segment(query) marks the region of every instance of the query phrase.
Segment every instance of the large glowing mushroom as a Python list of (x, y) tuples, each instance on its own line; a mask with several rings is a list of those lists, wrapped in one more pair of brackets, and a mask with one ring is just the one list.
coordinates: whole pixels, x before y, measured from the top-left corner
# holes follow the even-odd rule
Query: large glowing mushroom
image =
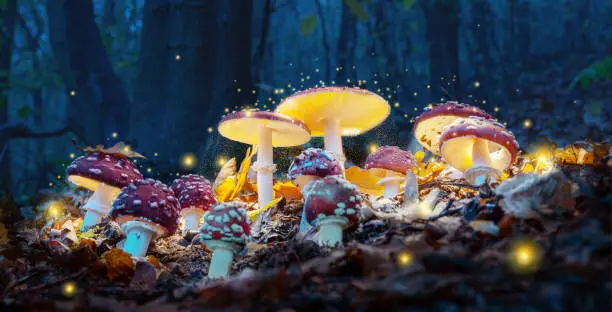
[(449, 164), (459, 170), (464, 172), (464, 178), (474, 185), (482, 185), (488, 177), (494, 180), (499, 178), (503, 172), (515, 161), (519, 146), (513, 134), (498, 122), (480, 117), (471, 117), (458, 119), (444, 128), (439, 140), (440, 144), (440, 154)]
[(302, 121), (274, 112), (254, 110), (245, 110), (231, 113), (223, 117), (218, 128), (220, 134), (229, 139), (240, 142), (257, 146), (257, 161), (253, 166), (257, 173), (258, 200), (260, 209), (267, 204), (273, 199), (273, 172), (277, 169), (273, 163), (273, 147), (287, 147), (301, 145), (310, 140), (310, 130)]
[(86, 211), (80, 230), (84, 230), (100, 222), (103, 217), (107, 216), (110, 210), (111, 204), (122, 187), (139, 180), (143, 179), (142, 175), (128, 158), (119, 155), (93, 151), (84, 156), (79, 157), (72, 162), (67, 168), (67, 179), (78, 186), (86, 188), (94, 192), (87, 202), (83, 207)]
[(145, 256), (150, 242), (156, 238), (173, 234), (179, 226), (179, 215), (180, 205), (173, 191), (161, 182), (151, 179), (145, 179), (129, 185), (123, 188), (112, 205), (111, 216), (120, 226), (122, 231), (127, 237), (123, 247), (123, 250), (137, 257), (141, 257)]
[(400, 184), (405, 178), (407, 172), (418, 165), (411, 151), (406, 151), (394, 146), (383, 146), (378, 149), (369, 155), (365, 162), (365, 169), (372, 171), (380, 171), (373, 173), (377, 176), (381, 176), (383, 177), (377, 184), (384, 186), (384, 197), (390, 198), (398, 194), (400, 189)]
[(472, 106), (452, 101), (433, 106), (427, 107), (423, 113), (416, 118), (413, 131), (416, 139), (422, 146), (434, 154), (439, 155), (440, 148), (439, 145), (439, 139), (444, 127), (453, 122), (457, 119), (472, 116), (482, 117), (489, 119), (494, 118), (479, 108)]
[(341, 164), (342, 169), (345, 158), (342, 147), (342, 136), (357, 136), (375, 127), (384, 121), (390, 113), (390, 107), (386, 100), (380, 96), (367, 90), (347, 87), (320, 87), (298, 92), (283, 100), (276, 109), (277, 112), (296, 118), (305, 122), (311, 130), (312, 136), (323, 136), (326, 150), (335, 153)]

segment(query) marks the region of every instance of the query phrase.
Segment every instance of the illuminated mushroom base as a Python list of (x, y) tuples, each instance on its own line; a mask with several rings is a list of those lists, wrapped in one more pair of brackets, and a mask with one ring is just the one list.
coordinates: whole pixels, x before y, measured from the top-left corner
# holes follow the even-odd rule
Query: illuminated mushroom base
[(158, 237), (167, 235), (167, 231), (162, 227), (152, 222), (141, 219), (131, 219), (133, 220), (121, 222), (121, 230), (127, 237), (123, 247), (124, 251), (136, 257), (143, 257), (146, 255), (150, 242)]

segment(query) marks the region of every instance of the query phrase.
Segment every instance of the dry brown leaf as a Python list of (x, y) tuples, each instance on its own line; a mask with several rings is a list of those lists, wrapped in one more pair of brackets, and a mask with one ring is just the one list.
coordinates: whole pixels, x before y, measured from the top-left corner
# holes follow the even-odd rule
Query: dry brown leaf
[(117, 248), (113, 248), (102, 255), (103, 260), (107, 270), (107, 277), (112, 281), (118, 281), (129, 282), (133, 276), (135, 265), (130, 254), (122, 250)]
[(565, 164), (573, 164), (596, 165), (602, 164), (608, 155), (611, 147), (609, 144), (602, 142), (598, 143), (579, 141), (562, 148), (557, 148), (554, 152), (554, 156), (558, 163)]
[(100, 144), (93, 147), (84, 147), (82, 150), (86, 152), (97, 152), (114, 155), (120, 158), (145, 158), (144, 156), (134, 151), (127, 145), (123, 142), (119, 142), (109, 148), (104, 148), (104, 146)]
[(146, 261), (153, 265), (156, 269), (161, 269), (163, 265), (162, 264), (157, 258), (151, 255), (147, 255), (149, 256), (146, 256)]

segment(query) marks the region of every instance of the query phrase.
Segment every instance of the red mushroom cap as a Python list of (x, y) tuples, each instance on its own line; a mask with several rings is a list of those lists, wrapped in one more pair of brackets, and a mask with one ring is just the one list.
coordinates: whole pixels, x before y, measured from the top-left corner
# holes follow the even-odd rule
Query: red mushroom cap
[(318, 219), (331, 216), (346, 217), (348, 221), (346, 228), (353, 226), (357, 221), (357, 215), (361, 202), (361, 197), (355, 185), (352, 184), (338, 176), (328, 176), (324, 178), (311, 183), (311, 187), (306, 195), (304, 205), (307, 221), (312, 224), (316, 224)]
[(119, 188), (121, 188), (129, 184), (143, 179), (143, 175), (138, 170), (129, 159), (105, 153), (95, 152), (76, 158), (67, 168), (67, 175), (69, 180), (78, 185), (94, 191), (97, 186), (97, 182), (102, 183)]
[(198, 175), (191, 174), (180, 177), (174, 180), (170, 187), (176, 195), (181, 206), (182, 210), (194, 209), (207, 210), (216, 203), (215, 194), (209, 181), (205, 178)]
[(120, 225), (128, 221), (140, 221), (158, 229), (163, 235), (172, 234), (176, 231), (179, 223), (179, 215), (180, 205), (173, 191), (161, 182), (153, 179), (146, 179), (131, 184), (123, 188), (112, 204), (110, 215)]
[(301, 175), (310, 175), (320, 177), (322, 178), (331, 175), (337, 175), (342, 173), (342, 169), (335, 155), (332, 153), (319, 148), (308, 148), (300, 153), (297, 157), (294, 158), (288, 170), (288, 178), (292, 180)]
[(416, 160), (410, 151), (406, 151), (394, 146), (383, 146), (368, 156), (365, 162), (365, 169), (385, 169), (400, 173), (405, 175), (410, 168), (418, 166)]
[(459, 118), (474, 116), (480, 117), (488, 119), (493, 119), (493, 117), (479, 108), (465, 104), (452, 101), (426, 108), (422, 114), (416, 118), (414, 126), (414, 134), (419, 143), (428, 150), (435, 154), (439, 153), (439, 143), (438, 139), (442, 132), (442, 128)]
[(201, 241), (212, 240), (218, 240), (233, 243), (242, 246), (246, 245), (250, 231), (250, 220), (245, 209), (246, 205), (240, 202), (223, 202), (215, 205), (203, 215), (203, 224), (200, 230), (201, 235), (200, 237)]
[[(454, 146), (461, 147), (471, 147), (462, 139), (469, 138), (477, 138), (489, 141), (488, 145), (492, 160), (494, 162), (493, 167), (499, 170), (504, 170), (512, 164), (516, 159), (519, 147), (514, 135), (501, 124), (492, 120), (473, 116), (459, 119), (445, 127), (439, 141), (440, 143), (440, 153), (448, 161), (450, 165), (460, 170), (465, 170), (464, 165), (460, 165), (461, 161), (455, 161), (449, 154), (456, 154), (459, 149)], [(454, 155), (456, 159), (462, 155)], [(452, 149), (454, 152), (448, 152)]]

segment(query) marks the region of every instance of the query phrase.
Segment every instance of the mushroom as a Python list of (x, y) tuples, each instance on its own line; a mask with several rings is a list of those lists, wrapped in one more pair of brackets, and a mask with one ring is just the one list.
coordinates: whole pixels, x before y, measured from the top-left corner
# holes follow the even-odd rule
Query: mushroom
[(296, 118), (305, 122), (311, 130), (313, 136), (323, 136), (325, 149), (334, 153), (339, 161), (342, 169), (346, 160), (342, 147), (342, 136), (356, 136), (370, 130), (384, 121), (390, 113), (390, 107), (386, 100), (380, 96), (367, 90), (357, 88), (341, 87), (319, 87), (298, 92), (283, 100), (274, 111)]
[(383, 146), (378, 149), (369, 155), (365, 162), (365, 169), (372, 171), (379, 171), (375, 175), (384, 177), (376, 184), (382, 185), (384, 188), (384, 197), (388, 198), (393, 197), (399, 193), (401, 181), (404, 179), (408, 171), (417, 166), (416, 160), (410, 151), (406, 151), (394, 146)]
[(253, 145), (257, 145), (257, 162), (252, 166), (257, 172), (257, 177), (258, 199), (260, 209), (273, 200), (273, 172), (277, 169), (273, 162), (273, 147), (287, 147), (301, 145), (310, 140), (310, 130), (303, 122), (275, 112), (254, 110), (246, 110), (231, 113), (223, 117), (218, 127), (218, 129), (221, 135), (231, 140)]
[(139, 180), (143, 179), (142, 175), (128, 158), (106, 153), (98, 152), (91, 152), (86, 155), (76, 158), (67, 168), (67, 179), (71, 182), (81, 187), (86, 188), (94, 192), (83, 207), (86, 211), (81, 227), (81, 231), (99, 223), (103, 217), (107, 216), (110, 210), (111, 204), (122, 187)]
[(198, 231), (201, 217), (210, 207), (216, 203), (215, 195), (210, 183), (207, 179), (199, 175), (188, 174), (174, 180), (170, 187), (176, 195), (181, 206), (180, 216), (184, 219), (182, 233), (189, 231)]
[(307, 221), (319, 228), (319, 236), (318, 243), (322, 246), (333, 246), (342, 241), (342, 233), (343, 229), (349, 228), (356, 224), (358, 219), (357, 214), (360, 208), (361, 198), (356, 186), (338, 176), (329, 176), (313, 182), (311, 188), (304, 201), (305, 210)]
[(476, 116), (490, 119), (494, 118), (482, 110), (476, 107), (452, 101), (449, 101), (445, 103), (428, 107), (415, 121), (414, 130), (413, 130), (415, 137), (422, 146), (434, 154), (439, 155), (440, 148), (439, 145), (439, 138), (442, 133), (443, 128), (457, 119), (472, 116)]
[[(305, 196), (308, 193), (308, 188), (312, 185), (310, 182), (320, 179), (330, 175), (338, 175), (342, 174), (342, 169), (340, 164), (333, 153), (329, 153), (323, 149), (317, 148), (308, 148), (294, 158), (289, 168), (287, 176), (302, 192)], [(305, 216), (305, 212), (303, 210), (299, 231), (301, 232), (307, 229), (308, 223)], [(305, 185), (310, 185), (307, 189)]]
[(146, 179), (131, 184), (123, 188), (115, 200), (112, 205), (111, 216), (115, 222), (119, 224), (122, 231), (127, 237), (123, 247), (124, 251), (136, 257), (143, 257), (146, 253), (149, 245), (151, 241), (157, 238), (173, 234), (177, 229), (179, 222), (179, 215), (180, 205), (173, 191), (161, 182), (153, 179)]
[(213, 278), (224, 278), (228, 276), (229, 271), (233, 258), (234, 254), (245, 248), (250, 231), (250, 220), (246, 212), (244, 203), (239, 202), (223, 202), (215, 205), (203, 215), (203, 224), (200, 230), (200, 241), (212, 252), (212, 256), (209, 268), (208, 277)]
[(489, 119), (473, 116), (459, 119), (445, 127), (439, 140), (440, 144), (440, 154), (450, 165), (463, 172), (464, 178), (469, 182), (475, 185), (482, 185), (488, 177), (492, 179), (498, 179), (505, 170), (515, 161), (519, 146), (513, 134), (508, 131), (502, 124)]

